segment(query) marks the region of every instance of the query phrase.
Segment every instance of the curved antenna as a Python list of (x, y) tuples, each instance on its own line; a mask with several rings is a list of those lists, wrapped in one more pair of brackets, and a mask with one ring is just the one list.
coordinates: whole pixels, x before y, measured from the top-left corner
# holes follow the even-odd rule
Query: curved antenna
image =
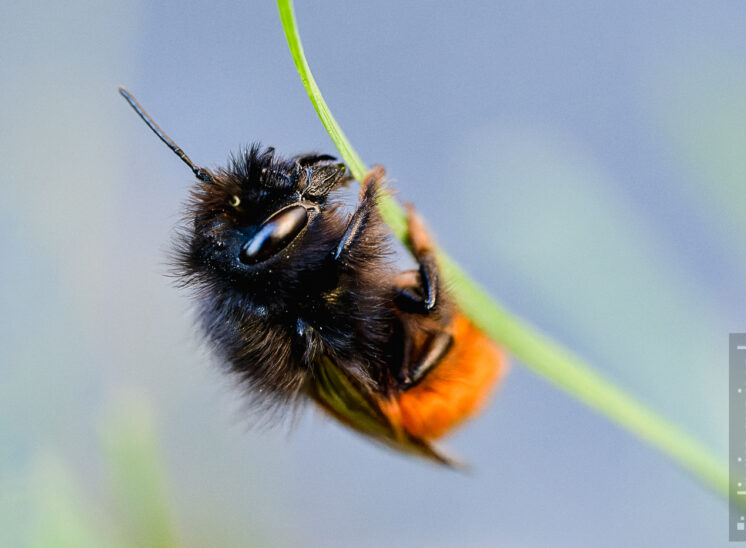
[(120, 93), (148, 126), (180, 159), (189, 166), (197, 178), (206, 182), (213, 182), (213, 178), (208, 171), (195, 165), (181, 148), (177, 146), (171, 138), (160, 128), (146, 111), (128, 91), (121, 87), (118, 88)]

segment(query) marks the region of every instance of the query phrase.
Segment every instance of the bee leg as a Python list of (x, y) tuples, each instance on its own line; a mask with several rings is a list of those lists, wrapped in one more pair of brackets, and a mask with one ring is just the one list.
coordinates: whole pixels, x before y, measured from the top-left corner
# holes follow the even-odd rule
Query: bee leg
[(375, 166), (366, 176), (361, 185), (360, 201), (356, 209), (353, 213), (348, 223), (345, 233), (335, 249), (333, 253), (333, 258), (338, 261), (343, 260), (362, 234), (370, 221), (371, 214), (375, 213), (377, 191), (385, 176), (385, 171), (383, 167), (379, 166)]
[(416, 278), (416, 283), (396, 283), (398, 292), (395, 298), (395, 302), (398, 308), (405, 312), (419, 314), (431, 314), (435, 309), (438, 302), (438, 268), (433, 256), (429, 255), (421, 257), (418, 271), (408, 271), (401, 274), (397, 282)]
[(401, 310), (409, 313), (428, 314), (434, 311), (438, 303), (439, 285), (439, 269), (434, 255), (432, 242), (421, 219), (412, 206), (408, 204), (408, 227), (410, 242), (410, 247), (419, 265), (418, 271), (411, 271), (403, 272), (395, 282), (398, 288), (396, 303)]
[(400, 387), (405, 390), (411, 388), (421, 381), (431, 369), (432, 369), (440, 362), (450, 349), (453, 343), (453, 336), (449, 333), (445, 331), (439, 331), (430, 339), (424, 354), (417, 362), (408, 366), (407, 371), (403, 379), (400, 379)]

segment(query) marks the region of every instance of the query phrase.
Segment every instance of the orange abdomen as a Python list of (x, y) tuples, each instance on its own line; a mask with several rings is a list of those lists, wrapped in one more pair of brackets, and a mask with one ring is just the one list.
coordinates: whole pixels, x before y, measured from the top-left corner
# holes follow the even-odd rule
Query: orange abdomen
[(505, 358), (500, 349), (496, 346), (463, 315), (456, 315), (450, 326), (454, 338), (452, 347), (440, 363), (435, 366), (417, 385), (396, 395), (386, 408), (391, 420), (399, 423), (410, 435), (426, 440), (430, 440), (440, 437), (480, 410), (506, 369)]

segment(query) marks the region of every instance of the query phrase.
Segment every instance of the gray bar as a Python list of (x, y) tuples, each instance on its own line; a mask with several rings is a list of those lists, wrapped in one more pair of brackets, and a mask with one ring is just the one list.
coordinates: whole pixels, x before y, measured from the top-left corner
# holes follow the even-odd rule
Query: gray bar
[(746, 333), (731, 333), (729, 339), (729, 473), (730, 478), (729, 487), (730, 510), (729, 515), (729, 541), (746, 541)]

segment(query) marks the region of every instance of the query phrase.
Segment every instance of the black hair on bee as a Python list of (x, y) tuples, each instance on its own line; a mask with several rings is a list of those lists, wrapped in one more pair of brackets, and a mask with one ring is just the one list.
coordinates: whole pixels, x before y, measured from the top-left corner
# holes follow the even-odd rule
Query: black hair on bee
[[(253, 145), (232, 157), (225, 169), (210, 170), (198, 166), (166, 135), (127, 91), (119, 89), (124, 97), (157, 136), (189, 166), (196, 178), (187, 207), (186, 226), (178, 238), (175, 255), (179, 281), (195, 290), (200, 321), (203, 330), (216, 355), (226, 363), (255, 400), (270, 407), (310, 398), (346, 425), (399, 449), (446, 462), (428, 443), (474, 411), (487, 394), (476, 377), (493, 385), (501, 362), (468, 322), (452, 323), (457, 314), (441, 287), (432, 247), (417, 217), (410, 214), (411, 248), (419, 264), (418, 271), (396, 272), (390, 261), (389, 233), (375, 207), (384, 182), (383, 168), (376, 168), (363, 180), (359, 201), (351, 215), (344, 214), (335, 192), (352, 180), (344, 165), (326, 154), (305, 154), (287, 158), (276, 155), (274, 149)], [(454, 332), (464, 341), (479, 341), (478, 354), (470, 355), (470, 347), (460, 348)]]

